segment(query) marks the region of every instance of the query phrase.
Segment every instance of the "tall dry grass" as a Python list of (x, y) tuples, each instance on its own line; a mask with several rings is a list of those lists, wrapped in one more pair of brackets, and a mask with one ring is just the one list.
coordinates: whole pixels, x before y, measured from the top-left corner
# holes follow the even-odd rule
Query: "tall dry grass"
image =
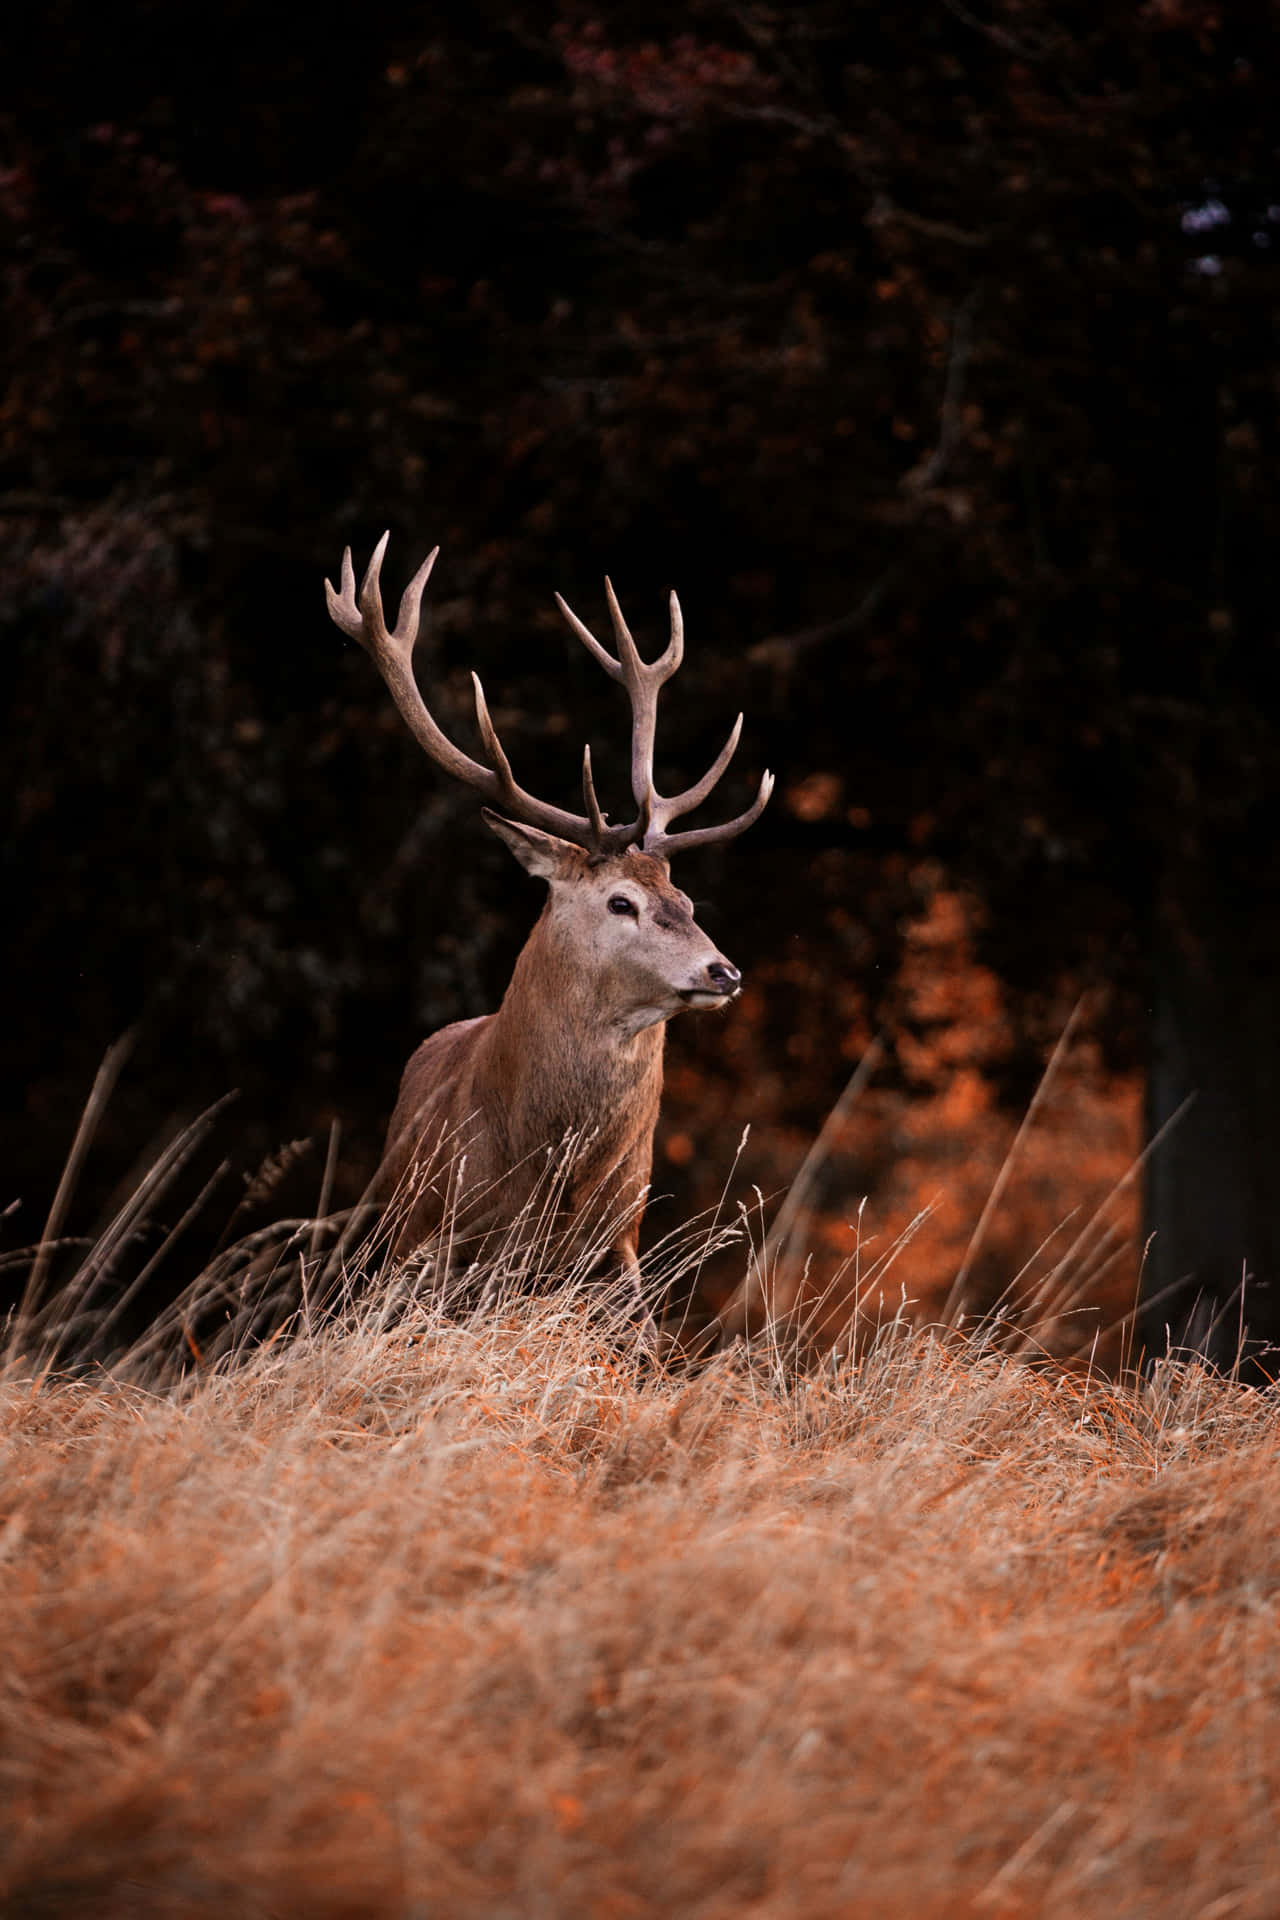
[(1152, 1916), (1152, 1920), (1269, 1920), (1280, 1911), (1280, 1427), (1271, 1398), (1184, 1364), (1120, 1382), (1030, 1364), (984, 1339), (890, 1323), (851, 1352), (800, 1365), (767, 1339), (685, 1372), (653, 1365), (600, 1316), (582, 1279), (559, 1290), (450, 1315), (429, 1294), (368, 1290), (323, 1319), (308, 1304), (272, 1339), (208, 1341), (191, 1298), (160, 1339), (78, 1368), (37, 1313), (13, 1338), (0, 1398), (0, 1909), (8, 1919), (165, 1917), (598, 1916)]

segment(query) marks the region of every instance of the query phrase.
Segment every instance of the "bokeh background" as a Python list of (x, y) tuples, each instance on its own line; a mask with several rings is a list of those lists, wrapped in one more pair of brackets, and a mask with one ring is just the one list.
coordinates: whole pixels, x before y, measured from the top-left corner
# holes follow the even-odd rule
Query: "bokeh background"
[[(625, 707), (555, 615), (553, 589), (596, 624), (607, 570), (644, 645), (664, 637), (666, 589), (680, 590), (690, 647), (661, 717), (659, 784), (701, 772), (741, 705), (748, 725), (722, 804), (738, 809), (766, 763), (781, 783), (763, 822), (727, 850), (689, 856), (677, 876), (749, 985), (728, 1018), (674, 1023), (650, 1240), (728, 1193), (762, 1228), (873, 1037), (883, 1052), (805, 1187), (801, 1238), (824, 1285), (862, 1238), (864, 1270), (927, 1212), (884, 1280), (927, 1306), (963, 1280), (975, 1307), (1057, 1275), (1101, 1302), (1061, 1334), (1067, 1350), (1131, 1307), (1144, 1246), (1149, 1328), (1234, 1351), (1242, 1275), (1254, 1332), (1278, 1333), (1277, 1153), (1275, 612), (1280, 19), (1268, 9), (946, 0), (899, 10), (822, 0), (429, 5), (377, 0), (343, 16), (292, 5), (53, 4), (8, 22), (0, 181), (6, 336), (0, 440), (0, 632), (4, 633), (5, 1185), (9, 1246), (37, 1237), (100, 1058), (126, 1028), (136, 1039), (76, 1191), (78, 1229), (108, 1214), (185, 1119), (236, 1086), (210, 1151), (227, 1157), (224, 1216), (268, 1155), (279, 1168), (254, 1194), (287, 1210), (313, 1205), (333, 1119), (342, 1121), (335, 1200), (353, 1200), (374, 1165), (402, 1063), (425, 1030), (496, 1005), (539, 893), (413, 746), (369, 662), (326, 621), (320, 580), (390, 527), (389, 598), (438, 541), (418, 670), (441, 722), (472, 747), (468, 669), (478, 667), (520, 778), (569, 804), (589, 738), (607, 805), (625, 803)], [(972, 1236), (1046, 1063), (1079, 1003), (1069, 1042), (976, 1248)], [(1143, 1142), (1182, 1113), (1143, 1168)]]

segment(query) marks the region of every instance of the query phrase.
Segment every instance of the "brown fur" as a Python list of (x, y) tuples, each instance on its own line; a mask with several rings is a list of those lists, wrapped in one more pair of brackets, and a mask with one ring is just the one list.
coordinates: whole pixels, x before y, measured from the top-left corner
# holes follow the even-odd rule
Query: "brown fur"
[[(571, 1254), (609, 1223), (608, 1243), (631, 1278), (638, 1278), (637, 1241), (651, 1171), (652, 1141), (662, 1089), (665, 1021), (698, 994), (697, 1004), (725, 1004), (732, 994), (709, 985), (708, 967), (727, 965), (695, 922), (690, 904), (671, 884), (664, 862), (633, 850), (600, 858), (534, 830), (489, 818), (526, 867), (550, 881), (549, 899), (519, 958), (499, 1011), (440, 1029), (417, 1049), (405, 1070), (377, 1183), (384, 1198), (398, 1195), (404, 1211), (393, 1238), (396, 1253), (410, 1253), (451, 1217), (459, 1251), (472, 1258), (518, 1227), (523, 1208), (530, 1208), (529, 1233), (541, 1219), (549, 1161), (568, 1144), (561, 1205), (552, 1222), (557, 1254)], [(638, 904), (637, 917), (611, 915), (608, 904), (620, 888)]]

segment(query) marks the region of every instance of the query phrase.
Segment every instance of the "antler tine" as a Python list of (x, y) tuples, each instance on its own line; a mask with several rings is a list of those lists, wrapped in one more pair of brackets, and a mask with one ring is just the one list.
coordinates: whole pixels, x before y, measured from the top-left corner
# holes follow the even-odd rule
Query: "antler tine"
[(746, 811), (728, 823), (691, 830), (671, 835), (661, 831), (648, 842), (645, 850), (667, 860), (673, 853), (725, 842), (738, 836), (758, 819), (768, 802), (775, 784), (775, 776), (766, 770), (762, 777), (756, 799)]
[(604, 583), (606, 599), (615, 638), (618, 648), (618, 659), (623, 669), (624, 679), (629, 671), (632, 676), (637, 676), (645, 672), (645, 664), (641, 659), (614, 592), (610, 579), (606, 575)]
[(675, 591), (671, 590), (669, 596), (670, 637), (667, 648), (659, 661), (654, 663), (655, 668), (666, 667), (665, 679), (674, 673), (682, 663), (684, 651), (684, 632), (682, 611)]
[(344, 549), (340, 577), (341, 592), (336, 592), (328, 578), (324, 582), (327, 606), (331, 619), (350, 637), (363, 643), (363, 621), (355, 599), (355, 583), (351, 550), (349, 546)]
[(655, 819), (661, 831), (672, 820), (693, 810), (704, 802), (719, 782), (730, 763), (739, 743), (743, 724), (743, 715), (739, 713), (725, 745), (705, 774), (693, 785), (678, 795), (656, 800)]
[(614, 680), (622, 681), (624, 676), (621, 663), (608, 652), (557, 592), (554, 597), (561, 613), (567, 623), (597, 661)]
[(485, 749), (494, 771), (508, 793), (513, 795), (518, 791), (510, 765), (491, 718), (480, 678), (473, 670), (471, 675), (473, 687), (477, 723)]
[(393, 637), (399, 641), (407, 643), (412, 650), (419, 632), (421, 600), (440, 550), (438, 544), (428, 555), (402, 593)]
[(371, 640), (376, 645), (394, 637), (387, 632), (380, 590), (380, 569), (389, 541), (389, 530), (386, 530), (375, 547), (360, 586), (358, 605), (366, 630), (366, 645)]
[(600, 808), (594, 785), (591, 762), (590, 745), (584, 745), (582, 781), (584, 800), (592, 827), (598, 843), (602, 842), (606, 831), (606, 817)]

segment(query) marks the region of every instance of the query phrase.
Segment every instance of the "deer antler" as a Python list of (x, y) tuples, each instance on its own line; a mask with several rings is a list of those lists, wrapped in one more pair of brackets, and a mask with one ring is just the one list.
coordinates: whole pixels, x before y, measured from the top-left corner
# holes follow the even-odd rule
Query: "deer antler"
[(390, 535), (385, 532), (375, 549), (357, 596), (350, 547), (343, 552), (340, 593), (325, 579), (326, 600), (331, 619), (370, 654), (386, 682), (396, 706), (420, 746), (443, 771), (465, 783), (501, 812), (596, 852), (621, 847), (635, 837), (625, 829), (607, 827), (597, 806), (589, 817), (570, 813), (536, 798), (518, 785), (491, 719), (480, 680), (472, 673), (478, 726), (491, 766), (486, 768), (453, 744), (437, 724), (422, 698), (413, 673), (412, 658), (418, 634), (421, 597), (440, 549), (434, 548), (403, 592), (395, 628), (388, 632), (380, 592), (380, 569)]
[(676, 593), (670, 593), (670, 639), (661, 657), (650, 663), (642, 662), (609, 580), (605, 580), (606, 597), (618, 652), (615, 659), (557, 593), (556, 601), (567, 623), (608, 674), (626, 687), (632, 710), (631, 778), (633, 795), (638, 811), (634, 830), (636, 843), (652, 854), (668, 859), (674, 851), (726, 841), (740, 834), (760, 816), (773, 790), (773, 774), (764, 772), (755, 802), (744, 813), (725, 824), (673, 834), (665, 831), (670, 822), (697, 807), (710, 795), (727, 768), (740, 740), (743, 718), (739, 713), (724, 748), (700, 780), (676, 796), (659, 796), (652, 780), (658, 692), (679, 668), (683, 657), (683, 620)]
[(605, 590), (620, 656), (614, 659), (557, 594), (557, 601), (569, 624), (608, 673), (626, 687), (632, 706), (632, 788), (638, 811), (632, 824), (609, 826), (596, 797), (589, 748), (584, 749), (583, 780), (585, 815), (573, 814), (536, 798), (518, 785), (489, 713), (480, 679), (472, 673), (477, 723), (490, 765), (486, 768), (453, 744), (434, 720), (419, 691), (412, 667), (423, 592), (440, 549), (434, 548), (403, 592), (395, 627), (387, 630), (379, 583), (389, 533), (377, 543), (357, 596), (350, 548), (344, 550), (340, 593), (325, 579), (326, 600), (332, 621), (372, 655), (399, 711), (423, 750), (442, 770), (466, 784), (504, 813), (597, 853), (619, 851), (632, 844), (665, 859), (672, 851), (727, 840), (744, 831), (761, 813), (772, 791), (773, 775), (764, 773), (756, 800), (746, 812), (726, 824), (673, 835), (666, 832), (668, 823), (703, 802), (723, 775), (738, 743), (743, 719), (740, 714), (725, 747), (704, 777), (683, 793), (664, 799), (653, 786), (653, 760), (658, 690), (681, 665), (684, 629), (676, 596), (671, 594), (671, 640), (659, 660), (642, 662), (608, 581)]

